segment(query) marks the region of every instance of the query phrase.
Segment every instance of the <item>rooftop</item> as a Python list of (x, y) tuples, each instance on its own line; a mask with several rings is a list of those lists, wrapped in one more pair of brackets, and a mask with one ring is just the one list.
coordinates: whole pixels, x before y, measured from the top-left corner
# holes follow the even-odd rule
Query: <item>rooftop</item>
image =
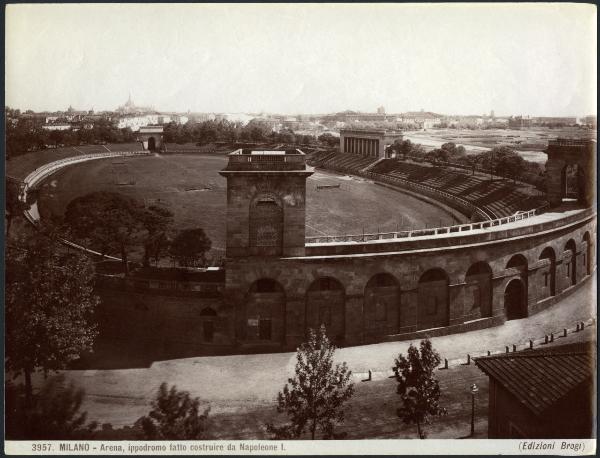
[(536, 415), (541, 415), (573, 390), (583, 384), (592, 382), (594, 367), (594, 355), (591, 341), (545, 349), (531, 350), (479, 358), (475, 358), (475, 363), (484, 373), (498, 382), (519, 400), (522, 404)]
[(271, 155), (277, 156), (288, 155), (306, 155), (302, 151), (298, 149), (278, 150), (254, 150), (246, 148), (240, 149), (234, 151), (229, 155), (246, 155), (257, 156), (262, 155), (260, 156)]
[(379, 134), (390, 135), (402, 135), (402, 132), (397, 130), (392, 130), (377, 128), (355, 127), (348, 127), (340, 129), (340, 133), (345, 132), (362, 132), (367, 133), (367, 132)]
[(163, 133), (163, 127), (161, 126), (142, 126), (138, 129), (140, 129), (140, 133)]
[(254, 150), (245, 148), (236, 150), (229, 154), (228, 166), (220, 173), (227, 172), (306, 172), (305, 159), (305, 153), (298, 149), (274, 150)]

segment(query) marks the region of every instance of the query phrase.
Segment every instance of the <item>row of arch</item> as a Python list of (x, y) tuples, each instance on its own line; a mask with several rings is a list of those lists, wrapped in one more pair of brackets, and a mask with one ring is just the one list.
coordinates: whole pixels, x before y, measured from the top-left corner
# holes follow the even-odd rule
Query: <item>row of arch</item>
[[(426, 329), (449, 325), (450, 313), (449, 277), (444, 269), (434, 268), (426, 271), (420, 276), (416, 290), (416, 306), (411, 309), (401, 302), (401, 289), (398, 281), (391, 273), (384, 272), (373, 275), (365, 285), (362, 314), (362, 332), (365, 339), (399, 333), (405, 326), (416, 323), (417, 329)], [(242, 340), (279, 341), (285, 340), (285, 290), (278, 281), (268, 278), (260, 278), (249, 287), (245, 303), (245, 324), (242, 331)], [(343, 342), (346, 331), (346, 292), (342, 282), (330, 276), (315, 278), (306, 291), (304, 309), (304, 329), (316, 328), (324, 323), (331, 338), (339, 343)], [(486, 261), (480, 261), (471, 265), (465, 275), (465, 315), (471, 314), (476, 318), (492, 317), (493, 313), (493, 300), (492, 269)], [(528, 313), (527, 300), (528, 296), (529, 264), (527, 258), (520, 253), (511, 257), (504, 268), (514, 270), (506, 274), (511, 277), (504, 290), (504, 309), (507, 320), (526, 317)], [(539, 261), (545, 260), (550, 268), (544, 270), (545, 282), (551, 296), (556, 294), (556, 252), (548, 245), (540, 252)], [(566, 244), (562, 258), (567, 270), (570, 284), (575, 284), (577, 280), (576, 243), (571, 238)], [(587, 275), (591, 273), (591, 236), (587, 231), (582, 239), (587, 245), (584, 262)]]

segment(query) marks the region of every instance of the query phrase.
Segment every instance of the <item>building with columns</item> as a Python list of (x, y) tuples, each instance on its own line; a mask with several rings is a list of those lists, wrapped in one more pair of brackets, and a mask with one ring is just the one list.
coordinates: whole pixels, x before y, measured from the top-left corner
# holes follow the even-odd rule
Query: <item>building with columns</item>
[(365, 129), (354, 128), (350, 129), (342, 129), (340, 132), (340, 150), (342, 153), (355, 154), (368, 157), (372, 157), (385, 158), (385, 153), (386, 147), (391, 145), (397, 140), (402, 140), (403, 137), (401, 133), (396, 131), (389, 131), (382, 129)]

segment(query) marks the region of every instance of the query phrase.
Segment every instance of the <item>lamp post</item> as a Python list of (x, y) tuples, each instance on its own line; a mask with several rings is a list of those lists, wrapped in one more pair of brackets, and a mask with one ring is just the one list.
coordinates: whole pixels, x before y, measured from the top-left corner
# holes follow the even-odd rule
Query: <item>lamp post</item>
[(471, 427), (471, 432), (470, 436), (473, 437), (474, 435), (474, 428), (475, 408), (475, 397), (476, 393), (480, 390), (476, 384), (472, 384), (470, 388), (471, 395), (472, 399), (472, 406)]

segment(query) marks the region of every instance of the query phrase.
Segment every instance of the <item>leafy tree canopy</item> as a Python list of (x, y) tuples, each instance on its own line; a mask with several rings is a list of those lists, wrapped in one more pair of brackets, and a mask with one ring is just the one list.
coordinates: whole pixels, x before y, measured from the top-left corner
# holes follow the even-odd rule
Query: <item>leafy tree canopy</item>
[(401, 353), (395, 361), (396, 378), (398, 382), (397, 391), (401, 398), (402, 405), (397, 411), (398, 416), (407, 424), (416, 424), (419, 436), (422, 440), (427, 437), (423, 426), (429, 423), (432, 416), (439, 416), (445, 414), (446, 410), (439, 405), (440, 391), (439, 384), (433, 373), (441, 361), (439, 354), (433, 349), (430, 341), (427, 339), (420, 342), (420, 352), (414, 345), (410, 345), (406, 357)]
[(125, 266), (127, 266), (128, 252), (145, 234), (143, 206), (133, 199), (118, 193), (113, 192), (97, 191), (74, 199), (67, 206), (64, 219), (72, 234), (75, 238), (82, 241), (102, 254), (120, 254)]
[(32, 393), (30, 375), (38, 368), (45, 372), (62, 369), (71, 361), (77, 359), (81, 353), (90, 350), (97, 333), (92, 317), (99, 300), (93, 293), (94, 270), (90, 260), (79, 253), (66, 253), (55, 240), (35, 234), (32, 238), (19, 240), (7, 247), (6, 256), (5, 314), (6, 324), (6, 368), (16, 375), (25, 374), (27, 396), (31, 398)]
[(200, 413), (200, 402), (198, 398), (191, 398), (188, 391), (179, 391), (174, 385), (169, 389), (166, 383), (161, 383), (156, 397), (152, 404), (152, 409), (149, 414), (141, 419), (141, 423), (146, 439), (159, 440), (192, 440), (203, 439), (206, 432), (208, 415), (210, 408), (205, 409), (203, 413)]
[(267, 424), (267, 431), (276, 438), (289, 439), (300, 438), (307, 430), (311, 438), (315, 440), (317, 429), (321, 431), (324, 439), (332, 439), (342, 437), (335, 434), (334, 427), (344, 421), (344, 403), (350, 399), (354, 391), (353, 385), (350, 381), (351, 373), (348, 369), (346, 363), (333, 365), (333, 356), (336, 347), (328, 340), (325, 327), (323, 326), (316, 333), (312, 328), (309, 332), (308, 340), (299, 347), (296, 358), (295, 376), (288, 379), (288, 383), (278, 395), (278, 413), (286, 412), (290, 419), (290, 423), (277, 427), (272, 424)]
[(187, 267), (194, 267), (205, 264), (205, 253), (210, 250), (212, 243), (202, 228), (195, 228), (181, 231), (174, 239), (170, 247), (170, 253), (173, 259), (177, 260), (180, 266)]
[(21, 391), (21, 386), (7, 385), (6, 397), (7, 437), (13, 440), (63, 440), (74, 439), (81, 440), (90, 439), (97, 426), (96, 422), (86, 424), (87, 413), (80, 410), (85, 394), (83, 390), (76, 388), (73, 382), (67, 383), (63, 374), (48, 379), (40, 391), (35, 396), (30, 406), (24, 401)]

